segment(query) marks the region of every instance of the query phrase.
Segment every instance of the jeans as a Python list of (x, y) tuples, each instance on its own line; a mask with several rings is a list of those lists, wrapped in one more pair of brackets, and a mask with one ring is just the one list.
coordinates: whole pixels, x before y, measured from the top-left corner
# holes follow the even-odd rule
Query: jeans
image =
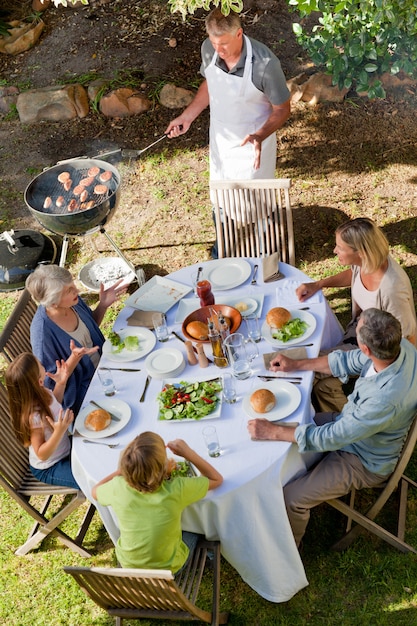
[(30, 467), (31, 472), (36, 479), (47, 484), (73, 488), (76, 489), (80, 489), (78, 484), (74, 478), (71, 467), (70, 456), (67, 456), (48, 468), (44, 469), (38, 469), (31, 466)]
[(193, 558), (193, 555), (198, 542), (205, 536), (203, 535), (187, 531), (182, 531), (182, 539), (189, 549), (189, 554), (186, 561), (182, 567), (176, 572), (175, 576), (179, 575), (186, 567), (191, 559)]

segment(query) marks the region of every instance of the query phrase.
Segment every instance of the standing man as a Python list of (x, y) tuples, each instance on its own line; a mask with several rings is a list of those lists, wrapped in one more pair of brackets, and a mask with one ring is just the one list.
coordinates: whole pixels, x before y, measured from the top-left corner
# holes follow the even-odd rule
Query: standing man
[(200, 70), (205, 79), (190, 105), (175, 119), (171, 121), (165, 132), (170, 137), (176, 137), (188, 131), (191, 124), (206, 107), (210, 104), (210, 180), (253, 179), (274, 178), (276, 165), (276, 130), (281, 128), (290, 115), (290, 95), (279, 59), (265, 45), (244, 35), (239, 16), (232, 11), (228, 16), (224, 16), (220, 9), (213, 9), (206, 18), (206, 30), (209, 37), (202, 44), (202, 64)]
[(315, 417), (315, 424), (302, 425), (295, 428), (272, 423), (264, 419), (249, 420), (248, 429), (253, 439), (296, 442), (300, 452), (313, 451), (327, 453), (314, 468), (285, 486), (284, 495), (289, 519), (296, 543), (300, 544), (309, 520), (311, 508), (327, 500), (345, 495), (353, 488), (359, 489), (376, 486), (386, 480), (395, 467), (417, 408), (417, 350), (408, 340), (402, 339), (401, 326), (398, 320), (386, 311), (370, 308), (361, 313), (357, 326), (357, 338), (359, 349), (347, 351), (338, 350), (318, 358), (294, 360), (279, 354), (271, 363), (273, 371), (318, 371), (342, 378), (351, 375), (359, 376), (354, 389), (340, 413), (318, 413)]

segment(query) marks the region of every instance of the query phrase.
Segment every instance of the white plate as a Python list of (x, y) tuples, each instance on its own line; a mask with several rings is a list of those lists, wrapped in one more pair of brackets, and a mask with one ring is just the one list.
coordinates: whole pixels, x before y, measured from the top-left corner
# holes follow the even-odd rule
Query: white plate
[(85, 419), (89, 413), (98, 408), (93, 405), (88, 403), (79, 413), (75, 422), (74, 429), (81, 435), (89, 439), (96, 439), (106, 437), (108, 437), (117, 433), (128, 423), (131, 417), (131, 408), (125, 401), (115, 398), (100, 398), (98, 403), (101, 407), (110, 412), (115, 413), (113, 414), (121, 419), (117, 422), (112, 420), (110, 424), (106, 429), (99, 431), (92, 431), (84, 427)]
[(205, 266), (204, 271), (204, 278), (210, 282), (213, 290), (225, 290), (234, 288), (242, 284), (251, 276), (252, 268), (247, 260), (238, 258), (227, 258), (212, 261)]
[[(301, 402), (301, 392), (297, 385), (283, 380), (268, 381), (258, 385), (251, 390), (251, 392), (244, 397), (242, 405), (247, 415), (252, 418), (264, 418), (270, 421), (274, 421), (284, 419), (293, 413), (299, 406)], [(253, 410), (250, 403), (251, 394), (258, 389), (268, 389), (274, 393), (276, 400), (276, 405), (272, 410), (266, 413), (259, 413)]]
[[(183, 419), (173, 419), (169, 420), (165, 419), (162, 419), (160, 413), (158, 413), (158, 420), (168, 423), (183, 422), (199, 422), (212, 419), (216, 419), (221, 416), (222, 404), (222, 392), (219, 390), (218, 395), (219, 400), (216, 407), (216, 410), (209, 414), (205, 416), (198, 419), (187, 418)], [(189, 383), (198, 382), (204, 382), (204, 380), (210, 380), (214, 377), (207, 378), (205, 379), (201, 377), (197, 379), (192, 377), (188, 377), (184, 378), (168, 378), (164, 379), (162, 384), (161, 391), (167, 383), (172, 384), (179, 383), (185, 380), (185, 382)]]
[(244, 311), (240, 311), (242, 317), (245, 317), (254, 314), (258, 307), (258, 301), (252, 298), (243, 297), (239, 299), (234, 299), (233, 301), (229, 301), (226, 303), (235, 308), (237, 304), (241, 303), (245, 303), (248, 308)]
[(309, 312), (297, 310), (290, 311), (292, 318), (299, 318), (307, 323), (308, 327), (304, 334), (297, 338), (284, 342), (273, 338), (271, 334), (271, 330), (268, 324), (264, 322), (261, 329), (262, 337), (272, 345), (278, 347), (285, 347), (297, 344), (303, 342), (313, 334), (317, 326), (316, 318)]
[(189, 293), (192, 289), (192, 287), (177, 282), (160, 276), (154, 276), (130, 296), (125, 302), (125, 306), (129, 306), (146, 311), (153, 311), (166, 312), (179, 300)]
[(149, 375), (159, 379), (169, 376), (174, 376), (179, 375), (185, 366), (185, 361), (182, 352), (174, 348), (162, 348), (151, 353), (145, 360), (145, 367)]
[(147, 355), (154, 347), (156, 342), (156, 338), (153, 332), (146, 328), (142, 327), (129, 327), (118, 332), (118, 333), (122, 340), (128, 336), (137, 336), (139, 340), (139, 349), (134, 351), (124, 349), (118, 353), (113, 352), (113, 347), (110, 341), (106, 340), (103, 345), (102, 351), (104, 356), (110, 360), (121, 363), (125, 363), (137, 360)]
[(88, 263), (79, 271), (79, 279), (86, 288), (98, 292), (100, 288), (100, 284), (102, 281), (106, 290), (121, 278), (123, 278), (121, 285), (128, 285), (136, 278), (135, 274), (123, 260), (119, 257), (105, 257), (107, 258), (98, 259)]

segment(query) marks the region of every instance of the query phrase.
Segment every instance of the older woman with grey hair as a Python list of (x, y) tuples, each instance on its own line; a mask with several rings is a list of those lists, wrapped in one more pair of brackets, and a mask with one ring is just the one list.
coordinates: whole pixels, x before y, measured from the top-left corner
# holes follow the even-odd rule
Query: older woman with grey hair
[[(99, 303), (94, 310), (90, 309), (78, 295), (78, 291), (71, 274), (67, 269), (54, 265), (39, 265), (26, 281), (26, 286), (32, 297), (39, 305), (31, 324), (31, 343), (33, 352), (48, 372), (55, 373), (57, 361), (66, 360), (71, 374), (67, 383), (62, 404), (64, 408), (71, 408), (76, 414), (79, 410), (83, 399), (100, 358), (104, 337), (99, 328), (107, 309), (118, 297), (126, 291), (126, 287), (119, 287), (121, 280), (106, 290), (100, 285)], [(52, 389), (54, 385), (52, 378), (46, 377), (44, 385)]]

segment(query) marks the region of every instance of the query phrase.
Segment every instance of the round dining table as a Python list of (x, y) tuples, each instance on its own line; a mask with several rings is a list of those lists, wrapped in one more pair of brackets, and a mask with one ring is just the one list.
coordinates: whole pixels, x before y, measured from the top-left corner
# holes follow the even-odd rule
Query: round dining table
[[(273, 282), (264, 282), (262, 276), (262, 259), (247, 258), (209, 261), (181, 269), (153, 283), (156, 287), (152, 293), (145, 286), (136, 291), (143, 298), (130, 297), (114, 323), (114, 332), (135, 327), (127, 325), (128, 318), (142, 306), (147, 310), (165, 310), (169, 329), (182, 336), (182, 321), (190, 312), (199, 308), (200, 304), (192, 289), (192, 276), (202, 266), (202, 277), (211, 281), (216, 303), (233, 305), (239, 302), (247, 302), (249, 310), (260, 318), (263, 338), (257, 345), (260, 355), (251, 362), (252, 374), (247, 380), (236, 380), (237, 402), (233, 404), (222, 403), (214, 418), (209, 415), (199, 420), (161, 420), (157, 397), (165, 382), (159, 377), (151, 377), (144, 400), (140, 401), (148, 374), (145, 364), (149, 354), (130, 362), (117, 362), (107, 353), (102, 356), (99, 367), (121, 368), (112, 371), (116, 389), (115, 400), (121, 400), (128, 405), (130, 416), (123, 421), (123, 427), (112, 435), (91, 439), (79, 433), (77, 426), (90, 401), (103, 402), (105, 397), (96, 373), (92, 380), (74, 427), (72, 454), (73, 473), (83, 492), (90, 500), (93, 485), (116, 469), (122, 449), (137, 435), (147, 430), (159, 433), (166, 442), (181, 437), (203, 457), (208, 459), (224, 477), (224, 483), (184, 511), (182, 521), (183, 529), (204, 534), (207, 538), (220, 540), (222, 554), (248, 585), (264, 598), (275, 603), (287, 601), (308, 584), (303, 565), (287, 518), (282, 487), (290, 480), (304, 472), (317, 457), (299, 453), (296, 445), (283, 442), (252, 441), (246, 427), (249, 419), (248, 396), (262, 381), (257, 377), (268, 374), (263, 357), (280, 349), (265, 330), (264, 320), (269, 309), (275, 306), (284, 306), (295, 313), (308, 306), (309, 321), (313, 320), (307, 337), (291, 342), (290, 352), (298, 346), (305, 346), (305, 354), (310, 357), (318, 356), (320, 349), (329, 349), (341, 340), (342, 330), (322, 293), (301, 304), (295, 296), (295, 286), (310, 279), (298, 269), (282, 263), (278, 264), (283, 278)], [(314, 415), (310, 400), (313, 372), (299, 372), (298, 384), (283, 382), (293, 388), (297, 406), (282, 422), (309, 423)], [(231, 368), (218, 368), (211, 362), (207, 368), (187, 364), (177, 381), (203, 381), (220, 376)], [(208, 424), (216, 427), (222, 453), (216, 458), (208, 457), (202, 431)], [(111, 507), (103, 507), (95, 502), (104, 525), (115, 544), (119, 535), (117, 519)], [(161, 350), (180, 350), (186, 359), (186, 346), (172, 334), (168, 342), (156, 342), (149, 355)], [(168, 298), (169, 281), (180, 287), (180, 297), (177, 301), (175, 287)], [(206, 355), (212, 359), (211, 344), (204, 344)], [(246, 336), (246, 325), (243, 317), (239, 331)], [(254, 266), (259, 265), (256, 282), (252, 282)], [(281, 384), (279, 379), (271, 384)]]

